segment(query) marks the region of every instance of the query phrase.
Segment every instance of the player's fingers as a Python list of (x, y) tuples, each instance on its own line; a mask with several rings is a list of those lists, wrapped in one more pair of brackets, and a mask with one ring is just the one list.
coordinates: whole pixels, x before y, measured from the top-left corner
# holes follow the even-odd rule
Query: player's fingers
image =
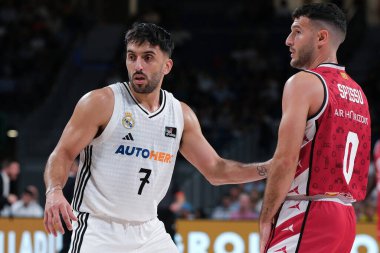
[(65, 223), (67, 228), (69, 229), (67, 230), (72, 230), (72, 225), (71, 221), (73, 218), (73, 216), (76, 220), (76, 218), (72, 211), (71, 206), (67, 205), (64, 207), (64, 211), (61, 212), (62, 217)]
[(69, 206), (67, 206), (67, 211), (71, 220), (76, 221), (78, 220), (76, 216), (73, 212), (72, 208), (69, 204)]
[(53, 216), (52, 220), (54, 229), (54, 233), (53, 231), (54, 236), (57, 236), (57, 231), (62, 232), (60, 233), (64, 233), (64, 230), (61, 222), (60, 215), (60, 209), (56, 209), (54, 210), (53, 211)]
[(50, 234), (51, 233), (51, 229), (50, 231), (49, 224), (48, 226), (50, 220), (49, 219), (49, 213), (46, 209), (45, 211), (44, 214), (44, 226), (46, 231)]
[(47, 216), (46, 214), (47, 219), (46, 223), (47, 229), (49, 232), (49, 233), (54, 234), (55, 232), (55, 230), (53, 224), (53, 213), (51, 209), (50, 209), (48, 210), (47, 211)]

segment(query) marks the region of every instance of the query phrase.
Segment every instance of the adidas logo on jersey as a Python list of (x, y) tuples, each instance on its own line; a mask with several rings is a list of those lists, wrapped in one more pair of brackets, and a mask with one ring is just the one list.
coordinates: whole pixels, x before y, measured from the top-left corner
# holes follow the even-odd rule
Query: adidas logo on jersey
[(134, 141), (133, 136), (132, 137), (131, 133), (129, 133), (124, 137), (121, 139), (125, 140), (129, 140)]

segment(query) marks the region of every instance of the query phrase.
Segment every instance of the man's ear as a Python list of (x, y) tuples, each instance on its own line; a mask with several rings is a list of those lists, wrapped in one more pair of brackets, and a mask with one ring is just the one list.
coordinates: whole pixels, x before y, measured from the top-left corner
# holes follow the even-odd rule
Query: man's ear
[(166, 74), (170, 73), (171, 70), (173, 66), (173, 62), (172, 59), (168, 58), (170, 59), (167, 59), (164, 67), (163, 70), (164, 75), (168, 75)]
[(318, 42), (317, 41), (318, 47), (319, 47), (325, 44), (327, 44), (330, 38), (330, 35), (328, 30), (324, 29), (320, 30), (317, 34)]

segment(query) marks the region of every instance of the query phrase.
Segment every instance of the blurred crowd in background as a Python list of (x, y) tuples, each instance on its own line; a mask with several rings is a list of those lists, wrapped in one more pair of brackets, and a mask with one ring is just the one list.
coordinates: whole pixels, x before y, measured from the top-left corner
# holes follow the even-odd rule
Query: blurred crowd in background
[[(296, 70), (290, 68), (288, 48), (284, 44), (291, 22), (292, 2), (302, 3), (308, 1), (260, 1), (256, 0), (226, 1), (151, 1), (145, 0), (137, 1), (138, 9), (134, 12), (128, 10), (133, 6), (127, 4), (122, 15), (113, 14), (107, 1), (29, 0), (5, 0), (0, 2), (0, 143), (2, 189), (0, 208), (2, 216), (42, 217), (44, 200), (39, 193), (44, 187), (25, 177), (20, 181), (23, 176), (23, 167), (28, 167), (28, 160), (20, 156), (19, 150), (25, 143), (6, 134), (11, 129), (29, 128), (24, 125), (25, 119), (44, 103), (55, 88), (60, 70), (68, 57), (74, 57), (73, 62), (80, 64), (81, 49), (80, 44), (94, 27), (112, 22), (121, 24), (125, 31), (134, 21), (156, 22), (172, 33), (176, 46), (173, 56), (174, 68), (164, 81), (163, 88), (173, 93), (179, 99), (190, 105), (198, 116), (205, 136), (219, 153), (224, 151), (234, 141), (243, 139), (256, 132), (258, 147), (252, 157), (263, 160), (271, 156), (276, 144), (276, 132), (281, 114), (281, 96), (284, 83)], [(379, 138), (380, 94), (380, 43), (371, 47), (372, 43), (379, 42), (379, 27), (380, 1), (342, 1), (334, 1), (348, 13), (349, 23), (347, 40), (339, 52), (339, 60), (362, 86), (368, 97), (372, 115), (373, 142)], [(188, 219), (205, 218), (232, 220), (258, 218), (265, 185), (264, 181), (231, 186), (219, 196), (218, 204), (211, 207), (196, 206), (182, 194), (179, 206), (174, 209), (176, 217)], [(123, 34), (120, 34), (120, 45), (116, 51), (110, 53), (114, 59), (112, 63), (106, 66), (106, 75), (94, 85), (100, 87), (128, 79), (124, 59)], [(376, 220), (376, 191), (371, 191), (365, 202), (355, 205), (359, 221), (371, 222)], [(373, 181), (375, 177), (374, 168), (371, 164), (369, 181)], [(369, 7), (375, 3), (378, 9)], [(39, 171), (42, 178), (43, 167)], [(177, 192), (181, 192), (179, 183)]]

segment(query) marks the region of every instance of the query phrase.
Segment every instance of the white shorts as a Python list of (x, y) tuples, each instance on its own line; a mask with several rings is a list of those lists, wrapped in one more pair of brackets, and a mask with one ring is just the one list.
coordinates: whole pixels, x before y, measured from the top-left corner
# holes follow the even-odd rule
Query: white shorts
[(122, 222), (109, 218), (93, 216), (87, 213), (78, 213), (78, 222), (73, 222), (73, 230), (71, 244), (69, 253), (94, 253), (101, 252), (124, 253), (177, 253), (179, 252), (169, 234), (165, 232), (164, 224), (157, 218), (144, 222)]

